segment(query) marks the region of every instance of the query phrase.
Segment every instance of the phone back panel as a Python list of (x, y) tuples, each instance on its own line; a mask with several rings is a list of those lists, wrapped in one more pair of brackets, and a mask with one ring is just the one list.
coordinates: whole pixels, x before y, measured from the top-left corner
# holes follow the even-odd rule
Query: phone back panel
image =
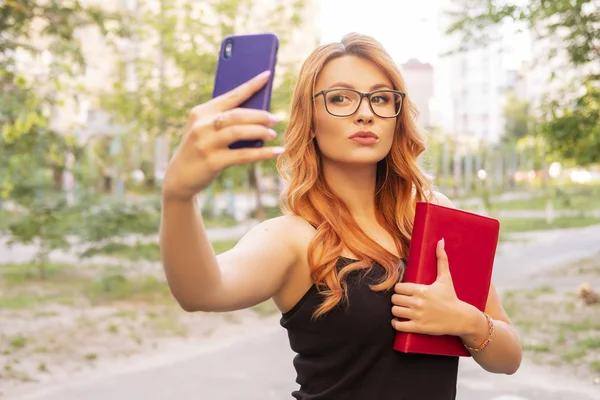
[[(226, 37), (221, 45), (213, 93), (213, 98), (223, 94), (246, 82), (263, 71), (270, 70), (271, 75), (266, 85), (249, 99), (240, 105), (239, 107), (255, 109), (270, 110), (272, 88), (279, 42), (276, 35), (269, 33), (265, 34), (233, 35)], [(255, 141), (241, 141), (231, 144), (229, 148), (256, 147), (263, 147), (263, 141), (257, 140)], [(225, 48), (227, 42), (231, 43), (232, 49), (230, 57), (226, 57)]]

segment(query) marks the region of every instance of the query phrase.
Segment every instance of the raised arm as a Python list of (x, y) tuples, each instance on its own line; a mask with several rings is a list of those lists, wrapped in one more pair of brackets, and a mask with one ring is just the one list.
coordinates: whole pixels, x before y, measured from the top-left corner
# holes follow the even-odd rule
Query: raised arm
[(165, 175), (162, 194), (163, 202), (160, 235), (162, 261), (171, 291), (183, 309), (190, 311), (219, 311), (245, 308), (275, 295), (282, 284), (289, 267), (294, 264), (297, 252), (291, 247), (284, 230), (286, 218), (265, 222), (248, 233), (234, 249), (217, 257), (207, 237), (200, 213), (194, 200), (196, 194), (210, 185), (224, 167), (273, 158), (282, 152), (281, 148), (266, 147), (255, 149), (229, 149), (228, 145), (239, 140), (270, 140), (275, 136), (270, 127), (277, 121), (266, 111), (235, 108), (263, 86), (269, 75), (260, 75), (241, 86), (192, 110), (187, 128), (176, 153), (170, 162)]

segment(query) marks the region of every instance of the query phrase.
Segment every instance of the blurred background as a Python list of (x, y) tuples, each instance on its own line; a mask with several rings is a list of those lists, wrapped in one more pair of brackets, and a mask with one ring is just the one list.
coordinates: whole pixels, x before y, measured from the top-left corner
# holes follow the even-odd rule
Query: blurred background
[[(405, 78), (408, 95), (421, 111), (418, 119), (430, 146), (420, 161), (438, 188), (460, 208), (492, 216), (501, 220), (501, 237), (494, 278), (506, 308), (521, 334), (528, 367), (517, 380), (490, 383), (491, 387), (508, 384), (499, 390), (486, 392), (471, 383), (493, 378), (465, 365), (459, 379), (459, 399), (554, 399), (589, 399), (600, 394), (600, 52), (600, 3), (596, 0), (423, 0), (419, 2), (338, 0), (2, 0), (0, 8), (0, 398), (92, 398), (88, 387), (73, 395), (62, 392), (73, 373), (89, 374), (132, 365), (143, 357), (189, 353), (248, 331), (277, 326), (278, 314), (271, 301), (240, 312), (217, 314), (187, 314), (176, 307), (163, 277), (157, 238), (162, 178), (192, 107), (211, 98), (219, 45), (225, 35), (268, 31), (277, 33), (281, 41), (271, 110), (283, 120), (275, 128), (280, 135), (285, 131), (293, 88), (303, 59), (318, 45), (338, 40), (351, 31), (372, 35), (388, 49)], [(277, 199), (284, 185), (277, 176), (274, 161), (228, 168), (198, 199), (216, 252), (228, 250), (253, 224), (280, 215)], [(285, 342), (267, 341), (244, 356), (248, 367), (229, 383), (211, 380), (220, 368), (201, 370), (210, 360), (201, 355), (193, 368), (207, 398), (284, 398), (292, 391), (294, 376)], [(122, 398), (166, 398), (155, 390), (143, 395), (135, 391), (153, 381), (146, 376)], [(221, 389), (235, 381), (243, 388), (227, 397)], [(268, 374), (279, 371), (282, 377), (267, 381), (249, 371)], [(178, 398), (199, 394), (196, 388), (183, 386)], [(272, 369), (256, 369), (256, 357)], [(526, 386), (527, 379), (542, 382), (543, 386)], [(39, 393), (49, 386), (58, 394)], [(220, 395), (206, 394), (218, 387)]]

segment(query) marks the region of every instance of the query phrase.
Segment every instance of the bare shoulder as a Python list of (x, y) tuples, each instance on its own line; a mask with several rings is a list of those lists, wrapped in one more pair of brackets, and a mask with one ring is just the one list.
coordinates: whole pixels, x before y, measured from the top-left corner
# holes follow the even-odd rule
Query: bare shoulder
[(251, 229), (239, 242), (237, 246), (244, 246), (246, 241), (253, 242), (251, 238), (259, 237), (262, 239), (270, 240), (274, 243), (285, 243), (286, 247), (298, 252), (297, 254), (302, 254), (302, 250), (306, 250), (315, 233), (315, 229), (306, 221), (300, 217), (291, 215), (282, 216), (266, 220)]
[(437, 204), (443, 206), (452, 208), (456, 208), (455, 206), (449, 198), (445, 195), (440, 192), (434, 191), (430, 192), (427, 192), (427, 197), (431, 198), (431, 203)]
[(218, 292), (211, 297), (211, 303), (206, 306), (211, 311), (227, 311), (245, 308), (249, 307), (271, 298), (275, 298), (276, 302), (286, 290), (290, 276), (296, 276), (295, 272), (306, 263), (306, 250), (314, 234), (314, 229), (306, 222), (299, 217), (284, 216), (264, 221), (248, 231), (233, 248), (216, 256), (220, 269), (221, 284)]

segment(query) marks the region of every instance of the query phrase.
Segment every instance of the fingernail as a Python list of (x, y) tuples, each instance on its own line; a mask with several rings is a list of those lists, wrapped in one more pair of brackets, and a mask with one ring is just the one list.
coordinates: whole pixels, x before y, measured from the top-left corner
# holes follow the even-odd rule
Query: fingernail
[(285, 148), (283, 147), (274, 147), (273, 149), (272, 147), (272, 152), (274, 155), (278, 155), (283, 153), (285, 150)]
[(445, 240), (443, 237), (440, 241), (440, 245), (443, 250), (445, 247)]
[(262, 78), (260, 79), (268, 77), (271, 73), (271, 71), (269, 70), (265, 70), (267, 71), (264, 71), (257, 76), (257, 78)]
[(270, 114), (269, 115), (269, 120), (273, 123), (278, 123), (280, 121), (278, 117), (276, 115)]
[(275, 138), (277, 136), (277, 132), (272, 129), (268, 129), (268, 134), (271, 138)]

